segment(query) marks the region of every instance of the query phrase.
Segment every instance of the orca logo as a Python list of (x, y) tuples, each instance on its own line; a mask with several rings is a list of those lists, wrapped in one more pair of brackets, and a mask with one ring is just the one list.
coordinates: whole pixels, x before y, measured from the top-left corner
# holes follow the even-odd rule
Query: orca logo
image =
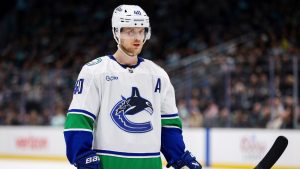
[(129, 120), (126, 116), (132, 116), (138, 113), (145, 111), (149, 113), (151, 116), (153, 113), (153, 108), (151, 103), (147, 100), (141, 97), (138, 88), (134, 87), (132, 87), (132, 93), (130, 97), (126, 98), (122, 96), (122, 100), (119, 101), (113, 108), (110, 114), (112, 119), (117, 126), (121, 129), (127, 132), (134, 133), (143, 133), (151, 131), (153, 128), (151, 122), (149, 121), (141, 123), (136, 123)]

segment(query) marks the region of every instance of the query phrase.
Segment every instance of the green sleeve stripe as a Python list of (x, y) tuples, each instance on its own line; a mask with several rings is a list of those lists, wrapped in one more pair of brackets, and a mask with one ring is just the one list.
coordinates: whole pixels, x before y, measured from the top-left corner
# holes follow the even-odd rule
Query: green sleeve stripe
[(67, 114), (67, 118), (65, 124), (65, 129), (75, 129), (73, 128), (80, 129), (80, 128), (82, 129), (86, 129), (93, 130), (93, 127), (94, 121), (90, 118), (84, 115), (80, 114)]
[(173, 119), (161, 119), (162, 126), (175, 126), (181, 128), (182, 128), (182, 123), (180, 119), (181, 118), (175, 118)]

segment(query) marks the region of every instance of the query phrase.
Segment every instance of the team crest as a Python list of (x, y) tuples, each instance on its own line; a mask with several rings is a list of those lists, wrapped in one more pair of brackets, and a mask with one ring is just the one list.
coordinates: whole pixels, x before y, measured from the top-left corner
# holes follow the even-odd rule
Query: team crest
[(115, 105), (110, 114), (113, 121), (119, 128), (127, 132), (134, 133), (143, 133), (151, 131), (153, 129), (152, 125), (150, 121), (139, 123), (132, 121), (131, 121), (126, 117), (131, 116), (133, 116), (139, 113), (141, 113), (145, 111), (151, 115), (153, 114), (153, 108), (151, 103), (147, 100), (141, 97), (138, 88), (134, 87), (132, 87), (132, 93), (130, 97), (126, 98), (122, 96), (121, 95), (122, 99)]

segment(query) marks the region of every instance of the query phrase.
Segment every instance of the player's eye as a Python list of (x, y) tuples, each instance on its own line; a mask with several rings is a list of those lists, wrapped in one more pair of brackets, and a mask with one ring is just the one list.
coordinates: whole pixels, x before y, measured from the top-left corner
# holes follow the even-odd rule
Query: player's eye
[(138, 32), (140, 33), (138, 34), (143, 35), (144, 34), (144, 30), (142, 30)]
[(133, 36), (135, 34), (134, 31), (130, 31), (129, 33), (128, 31), (128, 35)]

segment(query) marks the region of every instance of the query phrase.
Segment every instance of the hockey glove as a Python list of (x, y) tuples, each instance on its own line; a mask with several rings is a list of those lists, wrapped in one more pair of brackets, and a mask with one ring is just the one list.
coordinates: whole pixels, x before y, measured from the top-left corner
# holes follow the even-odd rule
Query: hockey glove
[(196, 158), (188, 151), (186, 151), (181, 157), (178, 161), (174, 162), (171, 161), (167, 166), (169, 168), (171, 166), (175, 169), (180, 169), (185, 166), (186, 166), (190, 169), (202, 169), (202, 167), (200, 163), (196, 161)]
[(100, 159), (98, 155), (97, 156), (95, 152), (91, 151), (91, 152), (86, 153), (80, 156), (79, 156), (74, 165), (78, 168), (76, 169), (101, 169), (100, 163)]

